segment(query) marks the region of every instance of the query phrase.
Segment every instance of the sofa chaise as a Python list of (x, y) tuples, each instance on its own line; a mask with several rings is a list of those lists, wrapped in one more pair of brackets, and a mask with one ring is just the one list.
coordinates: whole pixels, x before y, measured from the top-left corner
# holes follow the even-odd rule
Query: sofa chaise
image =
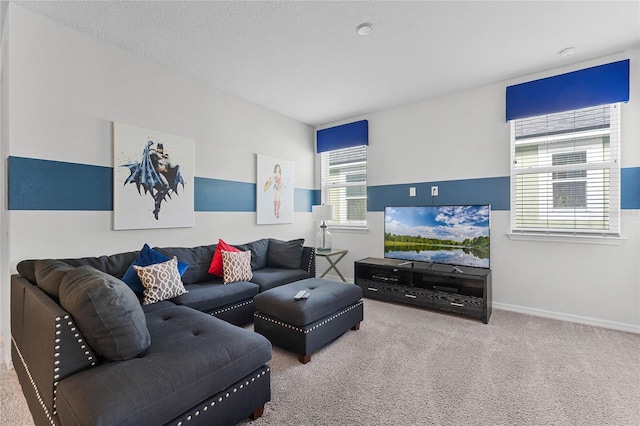
[[(315, 253), (313, 248), (303, 246), (303, 240), (284, 241), (273, 239), (264, 239), (233, 247), (241, 254), (250, 253), (251, 279), (224, 283), (228, 278), (209, 274), (218, 244), (188, 248), (182, 247), (150, 248), (107, 256), (55, 260), (47, 259), (22, 261), (17, 265), (18, 273), (11, 276), (11, 340), (13, 363), (35, 423), (53, 425), (222, 425), (235, 424), (247, 417), (258, 418), (270, 396), (270, 375), (271, 343), (261, 335), (237, 326), (250, 322), (254, 313), (253, 298), (259, 292), (315, 275)], [(144, 271), (167, 267), (179, 274), (186, 292), (170, 299), (150, 303), (123, 281), (134, 266)], [(149, 252), (160, 258), (155, 264), (141, 261)]]

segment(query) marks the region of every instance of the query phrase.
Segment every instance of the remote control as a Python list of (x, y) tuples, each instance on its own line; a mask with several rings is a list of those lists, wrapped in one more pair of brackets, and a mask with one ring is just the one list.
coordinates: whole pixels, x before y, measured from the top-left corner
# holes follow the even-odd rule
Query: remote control
[(301, 300), (301, 299), (305, 297), (303, 296), (307, 293), (306, 292), (305, 290), (300, 290), (299, 292), (295, 294), (294, 299), (297, 300)]
[(305, 299), (307, 299), (311, 294), (312, 293), (308, 291), (300, 298)]

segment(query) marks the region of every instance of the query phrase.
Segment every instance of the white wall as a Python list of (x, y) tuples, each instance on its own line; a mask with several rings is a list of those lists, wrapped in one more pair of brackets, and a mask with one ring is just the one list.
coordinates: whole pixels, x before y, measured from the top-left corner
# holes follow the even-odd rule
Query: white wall
[[(319, 188), (314, 166), (313, 131), (309, 127), (76, 32), (11, 4), (3, 44), (3, 84), (2, 159), (9, 155), (112, 167), (110, 122), (116, 121), (196, 139), (196, 176), (255, 183), (255, 153), (263, 153), (295, 161), (296, 188)], [(342, 121), (369, 119), (370, 135), (368, 185), (380, 185), (509, 176), (509, 129), (504, 120), (504, 92), (508, 85), (630, 57), (632, 69), (631, 101), (623, 106), (623, 167), (639, 167), (639, 51), (634, 51), (546, 72)], [(640, 213), (634, 209), (622, 212), (623, 244), (613, 246), (509, 240), (509, 211), (492, 212), (492, 259), (494, 304), (500, 307), (640, 332)], [(27, 211), (1, 211), (0, 228), (8, 230), (0, 245), (0, 330), (9, 337), (8, 302), (9, 275), (18, 261), (27, 258), (91, 256), (136, 249), (145, 242), (160, 246), (209, 244), (222, 237), (233, 243), (264, 237), (294, 238), (302, 236), (312, 243), (315, 229), (309, 213), (297, 213), (293, 225), (255, 226), (255, 213), (198, 212), (195, 228), (163, 230), (111, 231), (111, 212)], [(334, 232), (334, 246), (350, 249), (340, 264), (341, 271), (352, 279), (353, 261), (369, 256), (382, 257), (383, 212), (368, 213), (369, 231), (364, 233)], [(2, 181), (3, 199), (6, 195), (6, 182)], [(320, 272), (327, 263), (318, 259)]]
[(4, 24), (7, 10), (5, 1), (0, 4), (0, 159), (0, 188), (4, 188), (0, 200), (0, 343), (4, 344), (5, 349), (4, 353), (8, 355), (4, 357), (7, 361), (10, 350), (10, 341), (4, 336), (10, 336), (9, 327), (10, 316), (9, 307), (10, 289), (7, 275), (4, 271), (9, 271), (8, 216), (6, 190), (6, 178), (7, 174), (5, 157), (7, 157), (8, 147), (8, 133), (7, 118), (8, 114), (7, 89), (7, 74), (5, 69), (7, 61), (7, 28)]
[[(623, 59), (631, 58), (631, 100), (622, 106), (622, 167), (638, 167), (640, 163), (639, 145), (640, 51), (634, 50), (593, 61), (558, 68), (544, 73), (490, 85), (421, 102), (354, 118), (346, 121), (369, 119), (368, 182), (370, 186), (509, 176), (509, 126), (505, 121), (505, 89), (510, 85)], [(622, 210), (622, 241), (617, 245), (607, 245), (553, 242), (515, 241), (507, 237), (510, 227), (510, 212), (493, 210), (491, 221), (491, 256), (494, 306), (502, 308), (632, 331), (640, 332), (640, 212), (636, 210)], [(353, 261), (369, 256), (383, 257), (384, 213), (368, 212), (368, 233), (333, 232), (333, 246), (349, 248), (349, 254), (341, 263), (343, 271), (353, 278)], [(431, 195), (418, 193), (414, 204), (431, 204)]]
[[(115, 121), (195, 139), (195, 176), (251, 183), (256, 183), (256, 153), (266, 154), (295, 162), (295, 188), (314, 189), (313, 165), (314, 161), (313, 128), (206, 85), (198, 81), (62, 26), (12, 3), (9, 8), (9, 59), (4, 69), (10, 71), (9, 92), (8, 139), (3, 142), (3, 162), (7, 155), (113, 167), (111, 122)], [(255, 213), (196, 212), (195, 227), (164, 230), (111, 231), (112, 211), (23, 211), (13, 210), (1, 221), (9, 225), (8, 268), (2, 270), (2, 288), (7, 290), (9, 277), (20, 260), (28, 258), (94, 256), (138, 249), (146, 242), (153, 246), (190, 246), (215, 243), (219, 237), (231, 243), (242, 243), (266, 236), (285, 239), (303, 237), (313, 245), (314, 228), (310, 213), (296, 213), (293, 224), (257, 226)], [(8, 292), (2, 291), (2, 331), (9, 337), (8, 310)], [(7, 186), (3, 184), (3, 199)]]

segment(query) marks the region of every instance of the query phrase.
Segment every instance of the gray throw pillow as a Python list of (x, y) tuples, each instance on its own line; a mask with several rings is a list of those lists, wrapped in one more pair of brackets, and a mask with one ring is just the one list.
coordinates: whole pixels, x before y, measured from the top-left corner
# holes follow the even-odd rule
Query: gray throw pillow
[(50, 296), (55, 298), (59, 298), (59, 289), (62, 281), (67, 271), (74, 269), (72, 266), (59, 260), (36, 260), (34, 264), (34, 269), (37, 286)]
[(71, 314), (88, 343), (95, 352), (107, 359), (115, 361), (130, 359), (145, 351), (151, 345), (151, 339), (146, 325), (146, 318), (136, 295), (123, 281), (89, 266), (82, 266), (66, 272), (60, 287), (60, 305)]
[(269, 239), (269, 243), (267, 253), (267, 266), (291, 269), (300, 269), (301, 267), (304, 239), (298, 239), (289, 241), (285, 241), (274, 239)]
[(224, 284), (226, 284), (241, 281), (249, 281), (252, 279), (251, 260), (251, 252), (249, 251), (232, 252), (226, 251), (222, 251), (223, 265), (223, 274)]
[(143, 305), (147, 305), (179, 296), (188, 293), (181, 280), (178, 265), (177, 257), (174, 257), (168, 261), (145, 266), (141, 266), (133, 265), (134, 270), (136, 271), (144, 288), (144, 294)]

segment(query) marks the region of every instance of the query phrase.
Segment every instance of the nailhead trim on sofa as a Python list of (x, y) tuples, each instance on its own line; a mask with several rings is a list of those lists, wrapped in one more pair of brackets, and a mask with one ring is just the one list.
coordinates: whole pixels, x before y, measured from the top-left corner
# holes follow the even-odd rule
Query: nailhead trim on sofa
[(59, 381), (65, 377), (60, 377), (64, 374), (60, 359), (62, 338), (60, 337), (63, 332), (67, 332), (72, 335), (78, 344), (78, 346), (83, 352), (91, 366), (95, 366), (96, 362), (95, 355), (89, 347), (87, 346), (79, 332), (76, 325), (70, 315), (65, 315), (62, 317), (59, 316), (55, 318), (55, 341), (54, 351), (53, 402), (53, 412), (49, 411), (42, 398), (42, 396), (34, 381), (31, 373), (15, 340), (12, 337), (13, 345), (29, 378), (30, 383), (34, 390), (40, 405), (52, 425), (57, 424), (53, 417), (57, 415), (56, 403), (57, 397), (57, 388)]
[(54, 366), (53, 401), (53, 415), (57, 415), (56, 405), (57, 395), (57, 386), (61, 378), (61, 369), (62, 367), (59, 360), (61, 347), (60, 345), (61, 341), (60, 336), (65, 327), (68, 332), (72, 333), (79, 347), (83, 352), (91, 366), (96, 366), (96, 361), (95, 354), (88, 347), (78, 330), (76, 325), (70, 315), (64, 315), (64, 317), (56, 317), (55, 320), (56, 336), (55, 341)]
[(357, 307), (363, 304), (363, 302), (361, 299), (359, 302), (329, 317), (323, 321), (308, 329), (300, 328), (273, 318), (261, 315), (260, 312), (255, 312), (254, 316), (261, 319), (283, 327), (288, 328), (301, 333), (307, 334), (313, 331), (335, 319)]
[(271, 370), (268, 366), (265, 369), (258, 373), (253, 377), (250, 380), (248, 379), (243, 383), (235, 387), (232, 391), (225, 393), (225, 395), (206, 402), (202, 406), (191, 413), (186, 415), (183, 419), (177, 422), (175, 426), (183, 426), (201, 415), (213, 408), (218, 404), (222, 403), (229, 398), (232, 397), (242, 390), (262, 377)]
[(36, 395), (39, 403), (51, 425), (55, 426), (56, 424), (51, 414), (47, 408), (37, 387), (35, 383), (31, 373), (28, 367), (18, 346), (13, 337), (12, 338), (13, 346), (17, 353), (23, 366)]
[(226, 312), (245, 306), (253, 303), (253, 299), (234, 305), (223, 308), (216, 311), (210, 312), (210, 315), (214, 316), (219, 314), (222, 313)]
[(311, 268), (313, 261), (313, 260), (315, 257), (315, 248), (312, 248), (311, 250), (311, 254), (309, 258), (309, 263), (307, 268), (307, 272), (311, 275), (309, 276), (315, 276), (315, 272), (314, 270), (312, 274)]

